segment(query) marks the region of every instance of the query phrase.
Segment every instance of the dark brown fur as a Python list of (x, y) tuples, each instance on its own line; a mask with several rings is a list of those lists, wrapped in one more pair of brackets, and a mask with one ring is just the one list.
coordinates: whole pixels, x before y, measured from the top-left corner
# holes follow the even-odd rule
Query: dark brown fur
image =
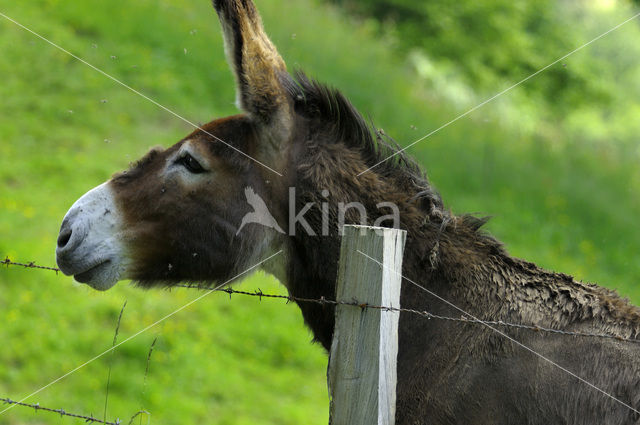
[[(570, 276), (545, 271), (530, 263), (510, 257), (499, 242), (479, 230), (485, 219), (451, 215), (416, 164), (401, 154), (357, 178), (357, 174), (374, 165), (394, 151), (341, 94), (300, 75), (290, 76), (262, 29), (254, 4), (247, 0), (215, 0), (238, 83), (240, 104), (247, 114), (211, 122), (166, 151), (153, 151), (127, 172), (115, 176), (111, 182), (130, 229), (127, 244), (132, 262), (131, 277), (144, 286), (187, 281), (222, 282), (278, 249), (284, 249), (281, 279), (293, 296), (308, 298), (334, 298), (339, 242), (336, 224), (336, 203), (358, 201), (366, 206), (370, 223), (388, 212), (375, 208), (378, 201), (394, 202), (400, 209), (401, 225), (408, 233), (402, 272), (405, 276), (481, 319), (636, 337), (640, 330), (640, 310), (607, 289), (575, 282)], [(483, 326), (439, 321), (402, 313), (399, 336), (397, 424), (632, 424), (640, 419), (632, 411)], [(640, 409), (640, 346), (626, 342), (561, 336), (504, 328), (507, 334), (632, 406)], [(296, 212), (308, 202), (329, 202), (332, 224), (329, 236), (310, 236), (300, 227), (294, 236), (279, 236), (252, 224), (236, 236), (241, 219), (249, 210), (242, 192), (249, 185), (263, 198), (279, 223), (288, 223), (288, 187), (296, 187)], [(194, 144), (211, 165), (210, 170), (190, 183), (163, 177), (168, 158), (187, 141)], [(333, 333), (334, 309), (304, 302), (299, 308), (317, 340), (328, 349)], [(401, 306), (449, 316), (460, 316), (458, 312), (404, 279)], [(215, 139), (219, 138), (281, 172), (282, 178)], [(319, 235), (321, 223), (321, 210), (313, 207), (305, 217)], [(347, 215), (348, 222), (357, 222), (356, 215)]]

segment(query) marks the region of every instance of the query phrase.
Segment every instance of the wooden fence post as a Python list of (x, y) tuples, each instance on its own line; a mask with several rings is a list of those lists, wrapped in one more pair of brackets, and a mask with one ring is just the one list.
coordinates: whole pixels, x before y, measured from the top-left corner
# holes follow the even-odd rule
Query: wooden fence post
[[(395, 417), (399, 312), (362, 308), (346, 305), (337, 305), (335, 327), (329, 359), (328, 380), (331, 401), (330, 425), (394, 425)], [(402, 230), (346, 225), (342, 239), (339, 264), (336, 301), (365, 303), (378, 306), (400, 307), (400, 296), (402, 261), (406, 232)]]

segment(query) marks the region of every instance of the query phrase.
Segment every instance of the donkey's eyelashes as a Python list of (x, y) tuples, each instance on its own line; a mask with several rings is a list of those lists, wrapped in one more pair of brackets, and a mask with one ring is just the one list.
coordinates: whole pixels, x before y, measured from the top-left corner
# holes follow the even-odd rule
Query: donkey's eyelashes
[(197, 174), (202, 173), (206, 171), (200, 164), (197, 160), (192, 157), (189, 153), (186, 153), (177, 159), (176, 163), (177, 163), (185, 167), (190, 173)]

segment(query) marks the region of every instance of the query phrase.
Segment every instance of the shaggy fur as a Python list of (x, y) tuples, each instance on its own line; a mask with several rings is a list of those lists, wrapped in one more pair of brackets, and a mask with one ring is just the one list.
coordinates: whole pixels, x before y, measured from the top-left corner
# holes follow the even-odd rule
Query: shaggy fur
[[(247, 114), (211, 122), (166, 151), (153, 151), (128, 173), (117, 175), (111, 182), (129, 228), (130, 276), (147, 286), (187, 280), (220, 282), (282, 248), (279, 264), (266, 266), (285, 284), (292, 295), (305, 298), (334, 298), (340, 240), (337, 229), (337, 203), (358, 201), (366, 207), (370, 223), (389, 212), (375, 208), (380, 201), (394, 202), (400, 209), (400, 227), (407, 230), (401, 306), (456, 317), (461, 313), (411, 283), (408, 278), (479, 318), (576, 331), (586, 331), (635, 338), (640, 330), (640, 310), (607, 289), (574, 281), (570, 276), (543, 270), (532, 264), (509, 256), (500, 243), (479, 229), (487, 219), (451, 215), (418, 166), (402, 153), (357, 177), (397, 149), (367, 122), (341, 94), (311, 80), (300, 72), (291, 77), (264, 32), (255, 8), (249, 0), (216, 0), (232, 68), (237, 76), (240, 105)], [(476, 324), (455, 323), (404, 314), (400, 317), (396, 424), (633, 424), (640, 418), (631, 410), (486, 327)], [(631, 406), (640, 410), (640, 345), (616, 340), (564, 336), (507, 328), (500, 330)], [(296, 188), (296, 212), (309, 203), (330, 205), (331, 231), (328, 236), (309, 236), (300, 225), (294, 236), (280, 235), (252, 223), (235, 235), (243, 217), (249, 210), (242, 195), (247, 186), (259, 194), (283, 229), (289, 218), (288, 188)], [(317, 341), (329, 349), (333, 333), (334, 309), (304, 302), (299, 306)], [(166, 171), (180, 166), (174, 156), (184, 143), (189, 143), (210, 167), (198, 175)], [(314, 207), (304, 216), (318, 235), (322, 224), (321, 208)], [(219, 139), (282, 172), (282, 178), (221, 143)], [(347, 213), (347, 222), (360, 223), (357, 213)]]

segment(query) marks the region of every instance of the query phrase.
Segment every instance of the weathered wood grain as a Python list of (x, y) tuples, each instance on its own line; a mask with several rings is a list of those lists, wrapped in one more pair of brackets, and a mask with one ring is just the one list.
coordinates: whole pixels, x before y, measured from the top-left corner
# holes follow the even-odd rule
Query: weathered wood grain
[[(396, 368), (399, 313), (373, 309), (364, 309), (351, 306), (338, 305), (336, 309), (336, 322), (330, 355), (328, 377), (331, 400), (330, 424), (335, 425), (393, 425), (395, 418), (395, 394), (397, 378)], [(401, 230), (358, 226), (345, 226), (341, 247), (336, 300), (350, 302), (354, 300), (366, 304), (399, 307), (403, 249), (407, 232)], [(373, 258), (386, 266), (381, 266)]]

